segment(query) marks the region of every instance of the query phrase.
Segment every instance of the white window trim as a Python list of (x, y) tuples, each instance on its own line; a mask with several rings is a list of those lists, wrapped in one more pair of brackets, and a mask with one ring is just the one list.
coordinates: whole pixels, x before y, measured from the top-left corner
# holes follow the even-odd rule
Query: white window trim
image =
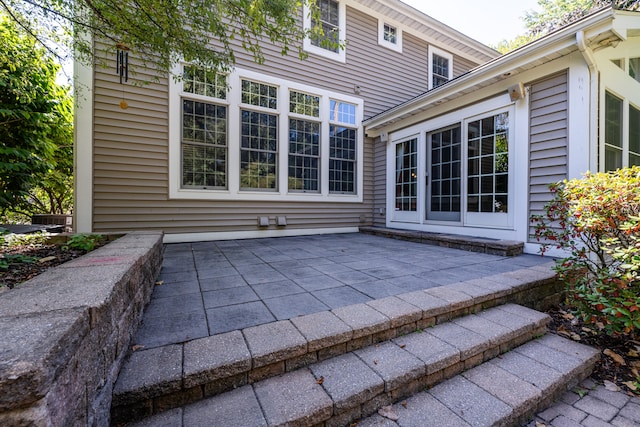
[(453, 55), (432, 45), (429, 45), (428, 50), (429, 59), (428, 66), (428, 90), (433, 89), (433, 56), (434, 54), (447, 59), (449, 63), (448, 76), (449, 81), (453, 79)]
[[(402, 30), (400, 26), (390, 21), (383, 18), (378, 18), (378, 43), (379, 45), (397, 52), (402, 53)], [(384, 39), (384, 24), (394, 27), (396, 30), (396, 43), (390, 42)]]
[[(339, 20), (338, 24), (339, 36), (339, 41), (343, 46), (339, 47), (338, 52), (333, 52), (318, 46), (314, 46), (311, 42), (311, 38), (307, 37), (303, 40), (303, 50), (310, 53), (344, 63), (346, 62), (346, 45), (344, 45), (346, 38), (346, 4), (345, 0), (339, 0)], [(305, 1), (303, 8), (303, 21), (304, 29), (306, 30), (311, 28), (311, 16), (309, 8)]]
[[(312, 202), (337, 202), (354, 203), (363, 201), (364, 138), (362, 125), (363, 115), (363, 100), (352, 96), (325, 90), (246, 70), (236, 68), (228, 74), (227, 81), (230, 89), (227, 94), (228, 145), (227, 160), (227, 189), (203, 189), (181, 188), (181, 112), (182, 82), (171, 80), (169, 90), (169, 199), (212, 200), (290, 201)], [(279, 115), (278, 166), (278, 187), (276, 191), (256, 191), (240, 189), (240, 118), (241, 98), (240, 84), (242, 78), (278, 86), (278, 109), (269, 111)], [(288, 180), (288, 118), (300, 116), (289, 112), (289, 89), (315, 95), (320, 97), (320, 115), (317, 119), (321, 124), (320, 168), (321, 192), (301, 192), (293, 189), (290, 193), (286, 187)], [(338, 194), (329, 192), (329, 103), (331, 98), (356, 105), (356, 123), (352, 126), (357, 129), (356, 152), (356, 194)], [(179, 75), (184, 64), (179, 64), (172, 72)], [(194, 94), (184, 94), (190, 97)]]

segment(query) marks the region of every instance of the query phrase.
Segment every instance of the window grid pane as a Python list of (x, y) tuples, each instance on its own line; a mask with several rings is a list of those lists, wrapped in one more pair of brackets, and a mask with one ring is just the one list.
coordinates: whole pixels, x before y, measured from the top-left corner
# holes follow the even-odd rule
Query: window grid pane
[(289, 190), (310, 191), (319, 192), (319, 164), (320, 152), (319, 147), (320, 137), (320, 124), (316, 122), (312, 122), (303, 120), (289, 119), (289, 161), (288, 178)]
[(184, 92), (207, 96), (220, 99), (226, 99), (227, 82), (225, 75), (214, 72), (216, 71), (209, 70), (194, 66), (184, 66), (183, 71), (183, 79), (182, 84)]
[(334, 100), (330, 100), (330, 120), (352, 125), (356, 123), (356, 106), (352, 104), (344, 102)]
[(445, 83), (449, 80), (449, 61), (447, 58), (440, 56), (436, 54), (432, 54), (432, 84), (434, 88)]
[(610, 171), (618, 169), (623, 166), (622, 139), (622, 125), (623, 101), (606, 91), (605, 98), (605, 171)]
[(225, 188), (227, 184), (226, 179), (227, 131), (227, 107), (183, 99), (182, 130), (182, 187), (204, 187)]
[(455, 127), (431, 135), (431, 212), (460, 212), (460, 193), (461, 189), (460, 166), (461, 142), (460, 127)]
[(302, 92), (290, 91), (290, 107), (289, 111), (293, 113), (315, 117), (319, 117), (319, 108), (320, 100), (319, 96), (310, 95)]
[(332, 125), (331, 124), (330, 129), (329, 177), (329, 192), (334, 193), (355, 193), (356, 152), (356, 129)]
[(467, 128), (468, 134), (468, 193), (467, 208), (468, 212), (504, 213), (508, 212), (508, 114), (503, 113), (469, 123)]
[(417, 209), (417, 139), (413, 139), (396, 145), (396, 186), (395, 205), (396, 211), (411, 211), (415, 212)]
[(242, 80), (242, 103), (268, 108), (273, 109), (277, 109), (277, 87), (247, 80)]
[(318, 0), (318, 4), (320, 11), (320, 23), (315, 20), (311, 23), (314, 27), (318, 25), (322, 27), (324, 35), (316, 37), (311, 40), (311, 44), (336, 53), (340, 50), (338, 46), (330, 46), (330, 44), (337, 43), (339, 40), (339, 2), (332, 0)]
[(277, 127), (278, 117), (274, 114), (263, 113), (245, 110), (241, 110), (241, 157), (240, 184), (242, 189), (262, 189), (273, 190), (277, 189), (277, 144), (278, 131)]
[(384, 40), (391, 43), (396, 44), (397, 42), (397, 29), (393, 26), (384, 23), (383, 28), (384, 33), (383, 36)]

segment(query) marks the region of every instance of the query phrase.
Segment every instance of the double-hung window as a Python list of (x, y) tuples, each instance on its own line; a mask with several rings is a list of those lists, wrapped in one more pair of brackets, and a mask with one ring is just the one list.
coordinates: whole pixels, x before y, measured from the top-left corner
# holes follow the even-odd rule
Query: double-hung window
[(169, 192), (171, 198), (182, 198), (212, 200), (268, 200), (361, 202), (362, 198), (363, 133), (361, 127), (363, 112), (363, 101), (359, 98), (237, 68), (225, 75), (187, 64), (182, 66), (183, 79), (171, 83), (170, 98)]
[(402, 31), (398, 26), (387, 21), (379, 18), (378, 23), (378, 44), (387, 48), (394, 50), (398, 52), (402, 52)]
[(186, 188), (210, 188), (221, 189), (227, 187), (227, 131), (228, 121), (226, 99), (226, 75), (189, 66), (184, 68), (183, 81), (183, 93), (181, 111), (182, 130), (181, 134), (182, 148), (182, 186)]
[(290, 191), (315, 192), (320, 192), (320, 177), (319, 173), (320, 161), (320, 130), (321, 126), (320, 115), (320, 97), (298, 91), (290, 90), (289, 114), (289, 131), (288, 182)]
[(240, 170), (240, 189), (277, 190), (278, 124), (278, 116), (277, 111), (278, 105), (277, 92), (278, 88), (275, 86), (243, 79), (241, 83), (241, 106), (240, 113), (241, 117)]
[(304, 19), (304, 27), (306, 30), (313, 29), (321, 29), (323, 34), (305, 38), (303, 45), (304, 50), (322, 56), (340, 61), (345, 62), (345, 48), (338, 45), (345, 40), (346, 28), (346, 11), (345, 0), (316, 0), (317, 12), (312, 11), (305, 2), (303, 9)]
[(330, 104), (330, 134), (329, 143), (330, 147), (329, 162), (329, 189), (330, 193), (354, 194), (356, 190), (357, 135), (356, 120), (356, 105), (331, 99)]
[(432, 89), (441, 85), (447, 82), (453, 78), (453, 56), (449, 53), (432, 46), (429, 46), (429, 70), (428, 74), (429, 84), (429, 89)]

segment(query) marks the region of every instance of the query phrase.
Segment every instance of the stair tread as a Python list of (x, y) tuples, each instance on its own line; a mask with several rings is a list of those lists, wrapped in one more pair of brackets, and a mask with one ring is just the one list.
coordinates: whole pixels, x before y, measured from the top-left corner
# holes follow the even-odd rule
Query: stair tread
[[(130, 354), (114, 387), (113, 406), (129, 405), (141, 400), (159, 396), (150, 391), (174, 392), (216, 381), (234, 381), (234, 377), (263, 368), (259, 375), (271, 375), (267, 369), (270, 364), (285, 362), (297, 366), (314, 362), (311, 353), (318, 352), (317, 358), (326, 358), (336, 351), (345, 353), (337, 347), (357, 341), (356, 347), (365, 346), (372, 337), (379, 341), (394, 337), (395, 332), (403, 333), (421, 323), (428, 325), (486, 304), (490, 306), (511, 294), (524, 291), (542, 281), (553, 281), (556, 274), (546, 267), (531, 267), (519, 275), (503, 273), (486, 278), (407, 293), (323, 312), (198, 339), (175, 345), (183, 350), (176, 360), (157, 360), (158, 348), (140, 350)], [(175, 378), (175, 363), (183, 367), (180, 380)], [(211, 352), (210, 348), (225, 348), (225, 352)], [(287, 366), (282, 372), (272, 370), (275, 375), (291, 369)], [(234, 384), (239, 385), (242, 381), (238, 379)], [(172, 373), (163, 377), (162, 372)]]
[[(572, 381), (571, 376), (582, 377), (588, 374), (598, 356), (597, 350), (554, 335), (545, 336), (520, 346), (500, 357), (492, 359), (440, 383), (427, 391), (421, 391), (394, 404), (388, 412), (399, 417), (399, 424), (377, 414), (365, 418), (358, 422), (358, 427), (413, 425), (418, 421), (420, 426), (517, 425), (540, 409), (542, 404), (566, 388)], [(133, 426), (164, 425), (170, 421), (176, 425), (204, 425), (213, 422), (218, 426), (238, 426), (312, 425), (328, 420), (335, 405), (336, 411), (345, 410), (345, 402), (354, 399), (348, 406), (356, 406), (373, 397), (381, 387), (380, 381), (374, 381), (371, 367), (355, 354), (351, 353), (278, 377), (272, 378), (148, 418)], [(540, 356), (542, 349), (549, 355), (541, 361), (530, 358)], [(341, 376), (348, 369), (357, 370), (346, 378)], [(339, 391), (342, 385), (347, 385), (352, 391)], [(333, 376), (338, 376), (339, 381), (333, 382)], [(324, 380), (318, 381), (320, 373)]]

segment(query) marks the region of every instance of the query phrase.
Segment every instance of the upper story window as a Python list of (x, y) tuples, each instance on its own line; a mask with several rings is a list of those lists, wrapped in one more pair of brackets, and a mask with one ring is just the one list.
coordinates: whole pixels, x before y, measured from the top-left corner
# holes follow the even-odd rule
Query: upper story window
[(304, 28), (307, 29), (318, 27), (322, 28), (323, 36), (305, 39), (303, 45), (304, 50), (322, 56), (340, 61), (345, 63), (345, 49), (334, 45), (345, 40), (346, 26), (346, 10), (345, 1), (331, 0), (315, 0), (319, 10), (318, 16), (312, 16), (310, 9), (306, 4), (303, 9), (304, 17)]
[(447, 82), (453, 78), (453, 56), (449, 53), (441, 50), (432, 46), (429, 46), (429, 71), (428, 75), (429, 83), (429, 89), (432, 89), (441, 85)]
[(378, 44), (380, 45), (399, 52), (402, 52), (402, 32), (399, 27), (386, 21), (382, 19), (378, 19)]
[(636, 58), (629, 58), (629, 75), (637, 81), (640, 82), (640, 57)]

